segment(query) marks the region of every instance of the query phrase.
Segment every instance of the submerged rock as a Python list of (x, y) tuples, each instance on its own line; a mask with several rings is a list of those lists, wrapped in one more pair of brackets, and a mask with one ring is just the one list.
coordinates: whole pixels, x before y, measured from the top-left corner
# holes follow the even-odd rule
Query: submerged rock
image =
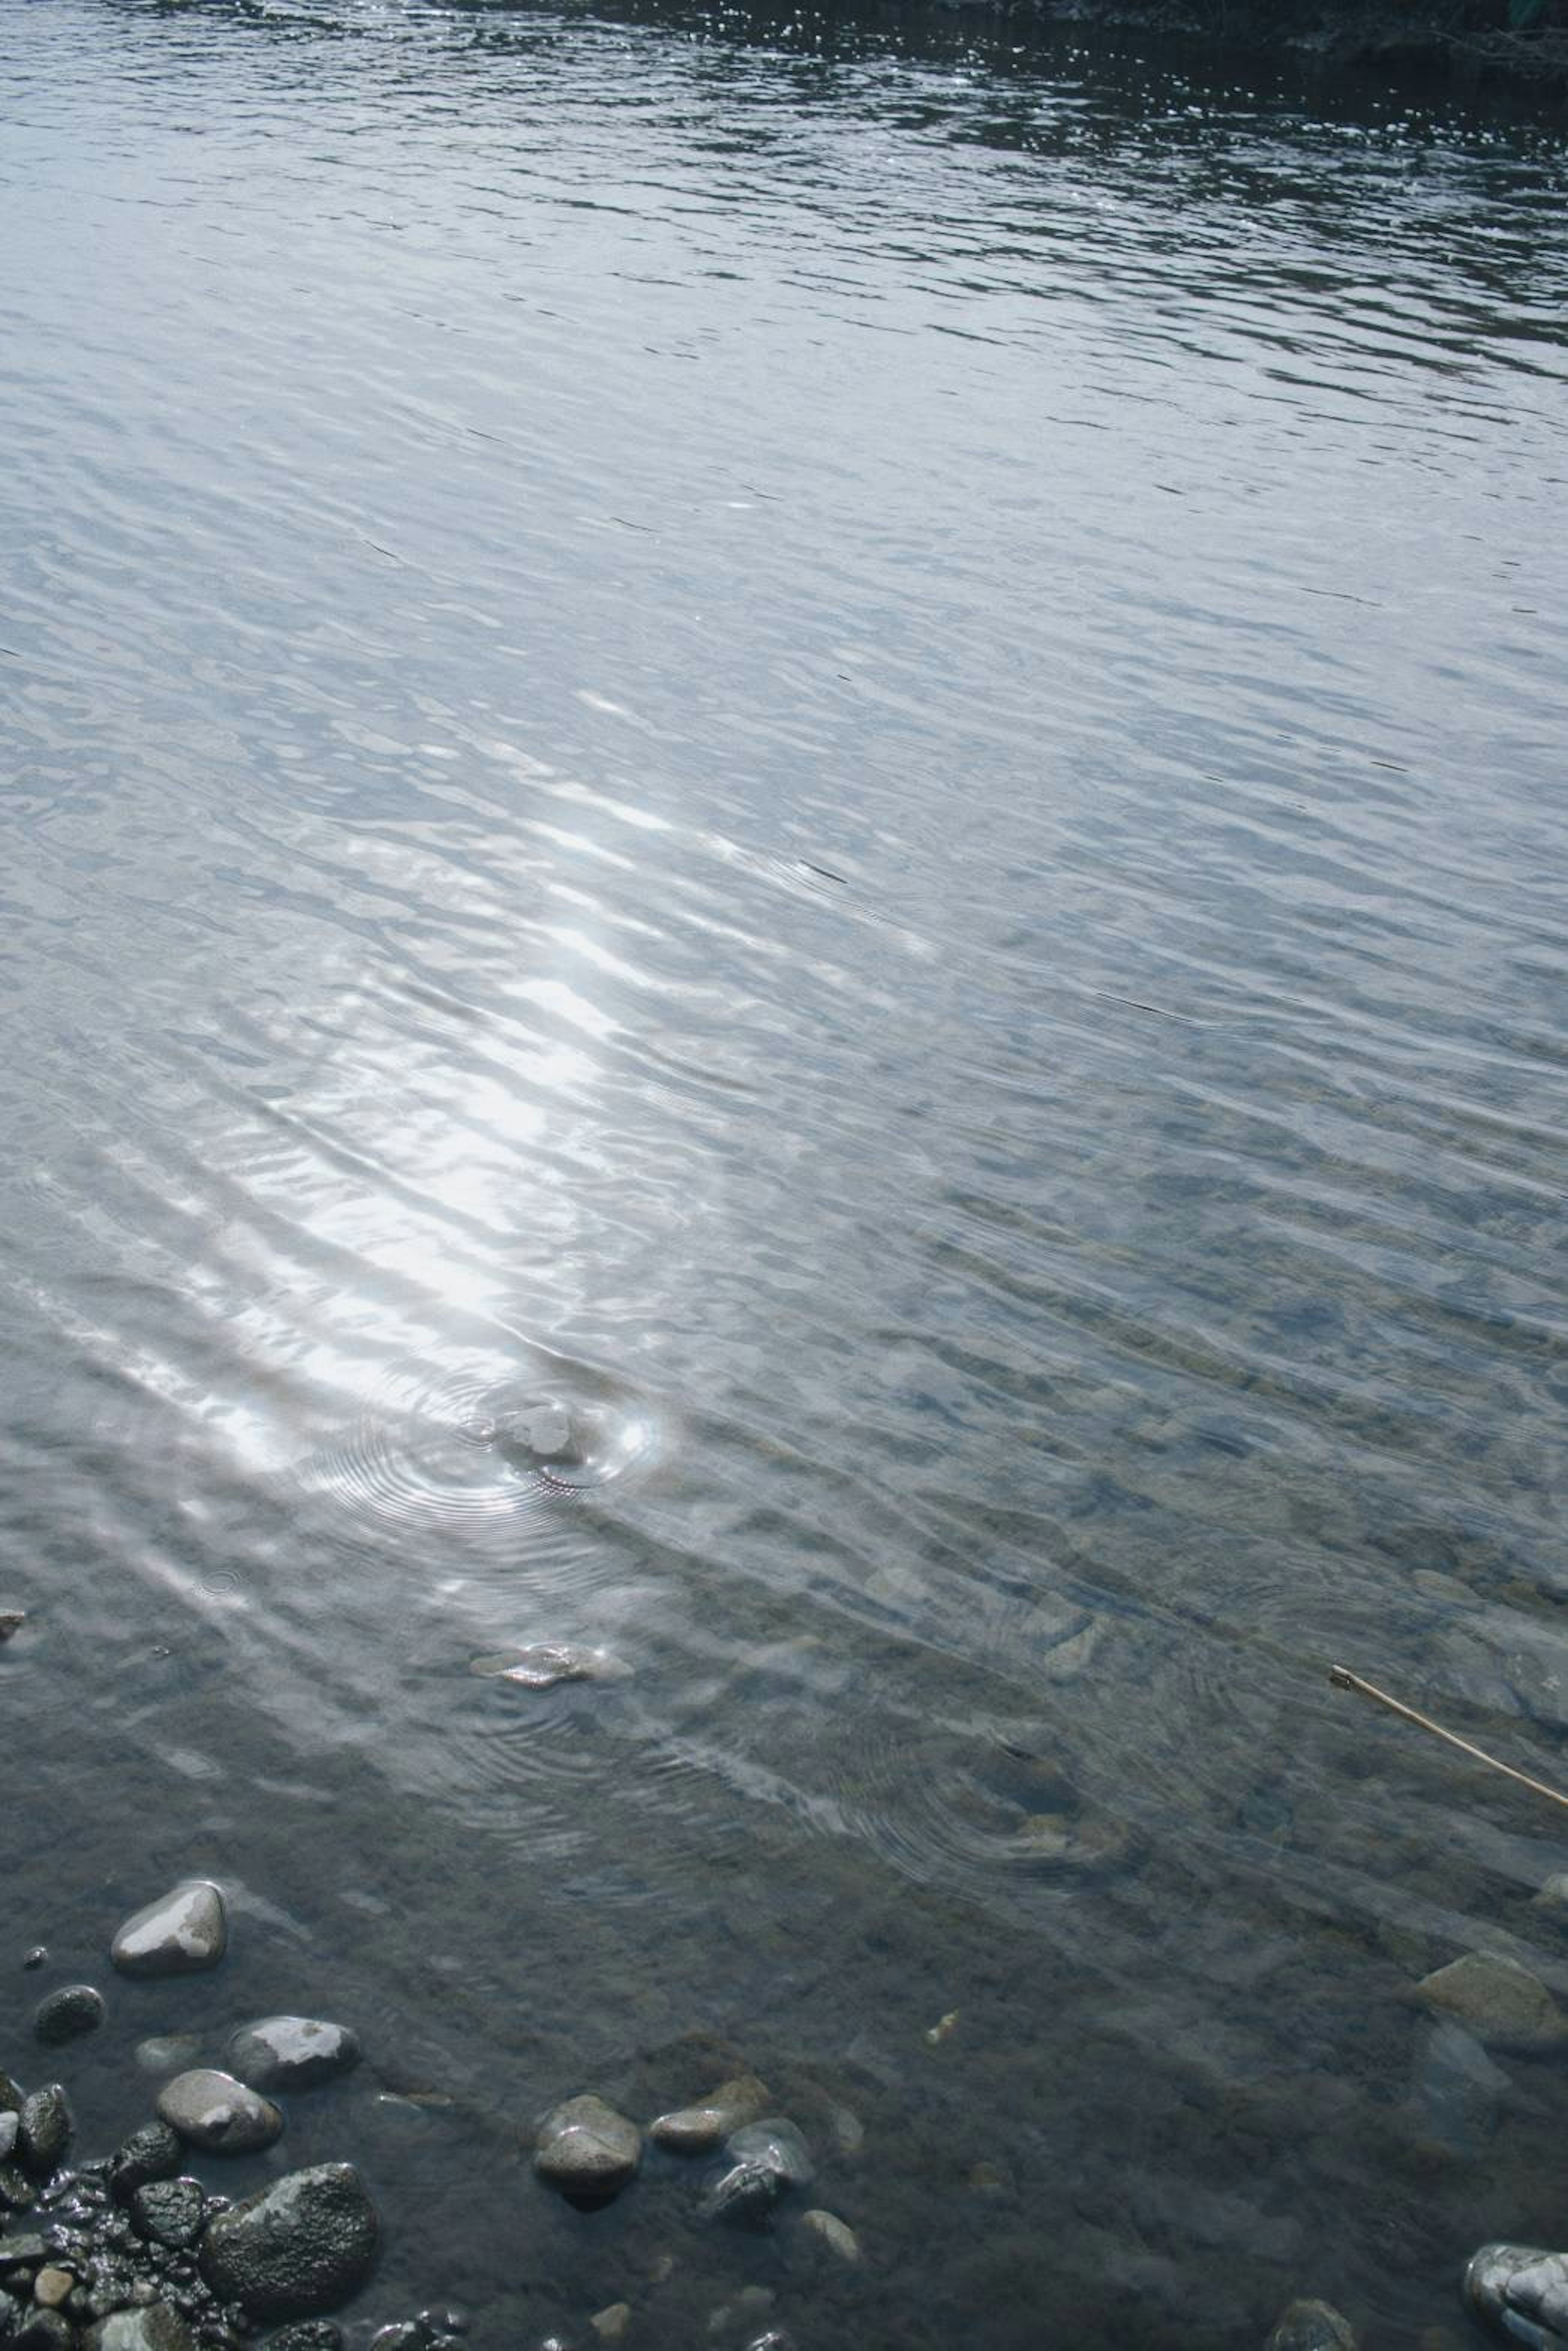
[(26, 1621), (26, 1612), (19, 1609), (0, 1609), (0, 1646), (9, 1641)]
[(609, 2200), (625, 2186), (639, 2167), (643, 2138), (638, 2127), (595, 2095), (582, 2095), (568, 2101), (551, 2112), (539, 2126), (535, 2153), (535, 2170), (549, 2186), (574, 2201), (598, 2203)]
[(339, 2162), (294, 2172), (213, 2220), (206, 2231), (200, 2255), (202, 2275), (214, 2293), (261, 2317), (296, 2318), (318, 2315), (338, 2306), (363, 2282), (372, 2265), (379, 2239), (378, 2217), (356, 2169)]
[(0, 2111), (0, 2163), (7, 2160), (14, 2152), (20, 2127), (20, 2117), (17, 2112), (11, 2110)]
[(89, 2330), (85, 2339), (86, 2351), (193, 2351), (192, 2335), (178, 2313), (163, 2302), (154, 2301), (145, 2305), (117, 2311)]
[(861, 2247), (855, 2232), (841, 2220), (827, 2210), (818, 2208), (806, 2211), (801, 2217), (801, 2226), (830, 2252), (845, 2263), (855, 2264), (861, 2261)]
[(1478, 2250), (1467, 2266), (1462, 2287), (1464, 2300), (1473, 2312), (1514, 2341), (1529, 2346), (1529, 2351), (1552, 2351), (1568, 2343), (1568, 2254), (1503, 2242), (1492, 2242)]
[(765, 2115), (769, 2096), (766, 2085), (755, 2076), (744, 2074), (723, 2083), (706, 2098), (691, 2105), (661, 2116), (650, 2126), (650, 2137), (671, 2152), (691, 2155), (711, 2152), (736, 2130)]
[(157, 2103), (159, 2116), (191, 2143), (209, 2152), (242, 2153), (256, 2152), (275, 2143), (283, 2131), (283, 2116), (277, 2107), (230, 2074), (208, 2067), (180, 2074), (161, 2091)]
[(286, 2015), (265, 2017), (237, 2030), (228, 2043), (226, 2053), (233, 2074), (256, 2090), (291, 2090), (313, 2085), (350, 2069), (360, 2061), (361, 2050), (357, 2036), (348, 2029), (327, 2022)]
[(1452, 2016), (1486, 2045), (1529, 2053), (1560, 2048), (1568, 2039), (1568, 2023), (1549, 1988), (1520, 1963), (1503, 1955), (1475, 1951), (1427, 1976), (1416, 1987), (1415, 1997), (1430, 2011)]
[(1292, 2302), (1281, 2315), (1268, 2339), (1264, 2351), (1357, 2351), (1357, 2338), (1348, 2321), (1332, 2305), (1320, 2300), (1305, 2299)]
[(125, 1974), (141, 1978), (193, 1972), (215, 1967), (223, 1958), (227, 1938), (226, 1914), (220, 1889), (209, 1880), (189, 1880), (135, 1913), (121, 1925), (111, 1944), (112, 1963)]
[(100, 2027), (108, 2012), (101, 1994), (91, 1985), (78, 1984), (63, 1987), (46, 1996), (35, 2011), (33, 2027), (35, 2037), (47, 2046), (61, 2045)]

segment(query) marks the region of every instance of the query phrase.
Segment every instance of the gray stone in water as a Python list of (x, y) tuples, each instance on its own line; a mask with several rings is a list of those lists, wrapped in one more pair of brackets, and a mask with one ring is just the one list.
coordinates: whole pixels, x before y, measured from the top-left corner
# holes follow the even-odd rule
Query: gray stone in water
[(237, 2301), (255, 2316), (286, 2318), (314, 2316), (339, 2306), (363, 2281), (372, 2265), (379, 2239), (378, 2216), (353, 2166), (339, 2162), (294, 2172), (211, 2220), (202, 2246), (199, 2262), (204, 2281), (221, 2299)]
[(209, 1880), (189, 1880), (132, 1915), (120, 1928), (111, 1948), (112, 1961), (121, 1972), (139, 1978), (174, 1975), (214, 1968), (222, 1960), (226, 1945), (226, 1916), (221, 1891)]
[(784, 2119), (769, 2118), (746, 2126), (731, 2135), (725, 2147), (726, 2168), (709, 2188), (701, 2205), (702, 2217), (753, 2227), (767, 2227), (785, 2193), (810, 2183), (814, 2172), (809, 2148), (798, 2127)]
[(283, 2131), (283, 2117), (277, 2107), (227, 2074), (207, 2067), (179, 2074), (162, 2090), (157, 2102), (159, 2116), (190, 2142), (209, 2152), (232, 2153), (256, 2152), (275, 2143)]
[(564, 1683), (625, 1678), (630, 1669), (604, 1650), (566, 1643), (542, 1643), (521, 1648), (485, 1655), (472, 1659), (469, 1671), (479, 1677), (497, 1678), (528, 1689), (545, 1690)]
[(202, 2052), (202, 2037), (193, 2032), (148, 2036), (135, 2045), (134, 2055), (138, 2066), (147, 2073), (165, 2075), (190, 2068), (199, 2061)]
[(267, 2351), (342, 2351), (343, 2336), (340, 2329), (331, 2321), (319, 2319), (297, 2322), (272, 2334), (267, 2339)]
[(145, 2305), (117, 2311), (87, 2331), (84, 2351), (193, 2351), (193, 2337), (179, 2314), (164, 2303), (154, 2301)]
[(26, 2312), (10, 2337), (11, 2351), (72, 2351), (76, 2336), (68, 2320), (57, 2310), (35, 2307)]
[(1568, 2023), (1549, 1989), (1517, 1961), (1500, 1954), (1472, 1952), (1424, 1978), (1416, 1988), (1415, 1997), (1432, 2011), (1452, 2016), (1486, 2045), (1534, 2054), (1561, 2047), (1568, 2039)]
[(1462, 2292), (1469, 2307), (1495, 2328), (1531, 2351), (1556, 2351), (1568, 2342), (1568, 2254), (1505, 2242), (1492, 2242), (1479, 2249), (1467, 2266)]
[(19, 2129), (19, 2115), (14, 2111), (7, 2110), (0, 2113), (0, 2164), (8, 2159), (14, 2152)]
[(708, 2096), (692, 2105), (660, 2116), (650, 2126), (650, 2137), (659, 2145), (673, 2152), (689, 2155), (711, 2152), (733, 2132), (765, 2115), (769, 2095), (766, 2085), (756, 2077), (746, 2074), (721, 2084)]
[(1568, 1872), (1553, 1874), (1546, 1878), (1532, 1899), (1532, 1907), (1542, 1911), (1561, 1924), (1568, 1924)]
[(101, 1994), (91, 1985), (78, 1984), (63, 1987), (46, 1996), (35, 2011), (33, 2022), (34, 2036), (45, 2045), (61, 2045), (100, 2027), (108, 2012)]
[(1303, 2299), (1292, 2303), (1284, 2310), (1267, 2340), (1266, 2351), (1357, 2351), (1357, 2337), (1348, 2321), (1332, 2305), (1316, 2299)]
[(32, 2093), (22, 2105), (17, 2138), (17, 2155), (26, 2170), (42, 2179), (58, 2167), (69, 2144), (73, 2127), (72, 2115), (63, 2086), (57, 2082)]
[(27, 2210), (36, 2202), (36, 2189), (18, 2164), (12, 2162), (0, 2163), (0, 2204), (13, 2210)]
[(634, 2175), (642, 2156), (642, 2134), (635, 2126), (595, 2095), (583, 2095), (567, 2101), (546, 2116), (538, 2128), (534, 2164), (538, 2176), (563, 2195), (577, 2201), (602, 2202), (616, 2195)]
[(0, 1646), (9, 1641), (26, 1621), (26, 1612), (22, 1609), (0, 1609)]
[(313, 2085), (347, 2071), (359, 2062), (361, 2050), (357, 2036), (346, 2028), (327, 2022), (287, 2015), (265, 2017), (237, 2030), (228, 2043), (226, 2053), (230, 2069), (238, 2079), (256, 2090), (291, 2090)]

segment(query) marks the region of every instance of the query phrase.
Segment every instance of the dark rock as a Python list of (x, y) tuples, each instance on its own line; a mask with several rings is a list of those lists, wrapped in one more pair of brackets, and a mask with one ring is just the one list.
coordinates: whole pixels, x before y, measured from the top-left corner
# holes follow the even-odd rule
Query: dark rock
[(338, 2306), (363, 2282), (372, 2265), (379, 2237), (377, 2216), (355, 2168), (340, 2162), (290, 2173), (263, 2192), (239, 2203), (210, 2223), (201, 2252), (201, 2273), (214, 2293), (260, 2316), (313, 2316)]
[(23, 2166), (37, 2178), (45, 2179), (58, 2167), (69, 2144), (73, 2128), (72, 2116), (63, 2086), (56, 2082), (33, 2092), (23, 2103), (16, 2149)]
[(425, 2351), (431, 2338), (425, 2330), (416, 2321), (393, 2323), (380, 2328), (371, 2338), (370, 2351)]
[(318, 2319), (297, 2322), (281, 2329), (268, 2336), (265, 2351), (342, 2351), (343, 2337), (340, 2329), (330, 2321)]
[(418, 2324), (433, 2335), (445, 2335), (461, 2336), (469, 2331), (471, 2321), (468, 2312), (460, 2307), (448, 2305), (423, 2310), (418, 2314)]
[(256, 2152), (275, 2143), (283, 2131), (283, 2117), (277, 2107), (226, 2073), (201, 2067), (180, 2074), (162, 2088), (157, 2102), (159, 2116), (194, 2145), (209, 2152), (241, 2153)]
[(143, 2237), (167, 2247), (186, 2251), (196, 2243), (206, 2223), (206, 2199), (199, 2183), (191, 2178), (179, 2178), (151, 2182), (138, 2189), (129, 2200), (133, 2225)]
[(193, 2339), (186, 2323), (166, 2300), (154, 2300), (141, 2306), (118, 2311), (90, 2328), (85, 2339), (85, 2351), (193, 2351)]
[(109, 2160), (109, 2178), (111, 2193), (120, 2200), (127, 2201), (137, 2189), (151, 2181), (167, 2179), (178, 2172), (184, 2158), (184, 2143), (168, 2124), (155, 2120), (133, 2132)]
[(297, 2089), (313, 2085), (352, 2068), (361, 2054), (357, 2036), (349, 2029), (323, 2021), (282, 2015), (267, 2017), (239, 2029), (230, 2039), (226, 2053), (232, 2074), (254, 2089), (267, 2091)]
[(9, 1641), (26, 1621), (26, 1611), (15, 1609), (2, 1609), (0, 1613), (0, 1646)]
[(0, 2072), (0, 2111), (10, 2112), (19, 2116), (25, 2098), (25, 2094), (9, 2075)]
[(73, 2351), (75, 2337), (69, 2321), (57, 2310), (36, 2307), (25, 2313), (10, 2339), (9, 2351)]
[(207, 1880), (190, 1880), (140, 1910), (124, 1922), (114, 1938), (110, 1954), (117, 1969), (132, 1977), (158, 1977), (197, 1971), (217, 1966), (226, 1948), (226, 1917), (220, 1888)]
[(1468, 2264), (1463, 2283), (1463, 2298), (1471, 2310), (1499, 2332), (1538, 2351), (1568, 2339), (1568, 2253), (1495, 2241), (1479, 2249)]
[(540, 2178), (571, 2201), (593, 2205), (607, 2201), (620, 2191), (634, 2175), (641, 2158), (642, 2137), (638, 2127), (595, 2095), (583, 2095), (569, 2100), (549, 2114), (538, 2128), (534, 2168)]
[(16, 2111), (0, 2111), (0, 2162), (8, 2161), (14, 2154), (19, 2132), (20, 2117)]
[(36, 2189), (16, 2162), (0, 2162), (0, 2205), (16, 2211), (30, 2209), (36, 2201)]
[(25, 1970), (35, 1970), (47, 1963), (48, 1957), (47, 1948), (40, 1945), (33, 1948), (26, 1953), (22, 1963)]
[(731, 2134), (725, 2149), (727, 2167), (707, 2190), (701, 2207), (703, 2217), (754, 2227), (767, 2227), (778, 2205), (788, 2191), (809, 2184), (815, 2174), (809, 2148), (798, 2127), (784, 2119), (772, 2118), (748, 2125)]
[(33, 2029), (36, 2039), (48, 2046), (63, 2044), (99, 2028), (108, 2013), (101, 1995), (91, 1985), (78, 1984), (63, 1987), (45, 1997), (34, 2013)]

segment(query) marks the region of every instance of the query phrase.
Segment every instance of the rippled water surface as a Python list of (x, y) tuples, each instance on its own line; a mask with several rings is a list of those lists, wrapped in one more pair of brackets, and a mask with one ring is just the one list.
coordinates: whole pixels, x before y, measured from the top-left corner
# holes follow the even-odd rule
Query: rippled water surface
[[(613, 21), (556, 12), (13, 3), (0, 13), (0, 985), (4, 985), (0, 1599), (32, 1614), (1, 1659), (11, 2062), (26, 2074), (25, 1947), (99, 1979), (118, 1917), (187, 1870), (224, 1879), (235, 1932), (221, 1974), (174, 1987), (115, 1985), (110, 2030), (66, 2061), (86, 2145), (146, 2111), (135, 2040), (283, 2007), (356, 2022), (368, 2064), (296, 2105), (278, 2163), (353, 2153), (386, 2213), (390, 2250), (355, 2326), (455, 2297), (497, 2351), (630, 2303), (629, 2351), (740, 2345), (767, 2307), (807, 2351), (1257, 2345), (1293, 2294), (1328, 2295), (1375, 2346), (1467, 2341), (1454, 2281), (1484, 2237), (1562, 2241), (1563, 2070), (1454, 2047), (1407, 2001), (1416, 1978), (1477, 1944), (1509, 1949), (1568, 1994), (1568, 1952), (1530, 1896), (1568, 1856), (1560, 1815), (1326, 1684), (1340, 1660), (1548, 1779), (1567, 1773), (1564, 765), (1568, 260), (1561, 149), (1528, 127), (1238, 82), (1113, 47)], [(525, 2147), (541, 2106), (593, 2087), (644, 2118), (747, 2064), (814, 2140), (820, 2201), (860, 2233), (859, 2267), (698, 2223), (691, 2171), (663, 2158), (607, 2212), (576, 2215), (530, 2181)], [(537, 1688), (498, 1668), (547, 1643), (601, 1652), (603, 1676)]]

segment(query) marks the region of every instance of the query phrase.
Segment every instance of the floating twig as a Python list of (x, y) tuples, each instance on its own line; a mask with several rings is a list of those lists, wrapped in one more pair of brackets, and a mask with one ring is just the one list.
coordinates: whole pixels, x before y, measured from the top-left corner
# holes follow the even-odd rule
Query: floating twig
[(1427, 1730), (1475, 1761), (1479, 1761), (1564, 1809), (1568, 1809), (1568, 1796), (1542, 1782), (1513, 1768), (1411, 1708), (1342, 1666), (1333, 1666), (1328, 1678), (1334, 1687), (1349, 1689), (1373, 1700), (1402, 1719)]

